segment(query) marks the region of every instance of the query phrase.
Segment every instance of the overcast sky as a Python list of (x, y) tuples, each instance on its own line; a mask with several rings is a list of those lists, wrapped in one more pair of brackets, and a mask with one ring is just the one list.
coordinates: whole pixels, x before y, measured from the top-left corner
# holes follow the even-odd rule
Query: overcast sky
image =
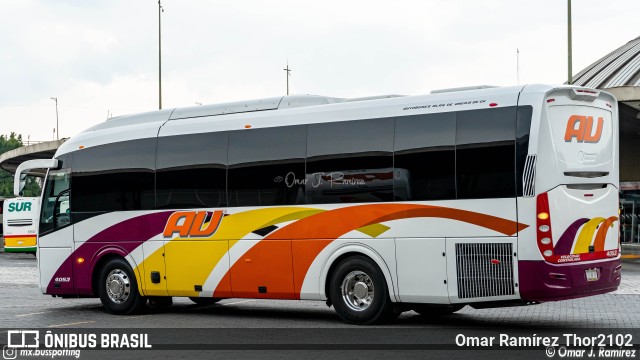
[[(462, 0), (452, 1), (418, 0), (322, 0), (162, 0), (162, 45), (163, 109), (285, 95), (286, 91), (284, 68), (288, 60), (291, 69), (290, 90), (294, 94), (313, 94), (348, 98), (386, 94), (421, 95), (435, 89), (485, 84), (496, 85), (515, 85), (518, 81), (516, 49), (520, 50), (519, 83), (561, 83), (567, 80), (567, 0)], [(56, 119), (54, 97), (58, 98), (61, 137), (68, 137), (106, 119), (108, 114), (115, 116), (158, 109), (158, 5), (156, 0), (0, 0), (0, 134), (16, 132), (32, 140), (52, 140)], [(573, 0), (573, 62), (574, 74), (611, 51), (640, 35), (640, 0)]]

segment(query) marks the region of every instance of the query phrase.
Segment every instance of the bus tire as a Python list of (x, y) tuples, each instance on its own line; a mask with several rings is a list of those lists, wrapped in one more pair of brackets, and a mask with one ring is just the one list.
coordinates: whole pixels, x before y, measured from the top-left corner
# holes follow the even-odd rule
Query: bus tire
[(354, 324), (363, 325), (386, 322), (394, 318), (395, 313), (389, 295), (385, 277), (377, 265), (369, 258), (362, 256), (352, 256), (342, 261), (335, 269), (331, 277), (329, 289), (331, 301), (338, 315), (343, 321)]
[(412, 307), (412, 310), (422, 316), (429, 317), (437, 317), (442, 316), (449, 315), (458, 311), (465, 307), (465, 305), (437, 305), (417, 304)]
[(190, 300), (196, 304), (201, 305), (211, 305), (216, 303), (223, 299), (220, 298), (206, 297), (189, 297)]
[(109, 313), (119, 315), (124, 315), (136, 313), (143, 309), (146, 303), (146, 298), (140, 295), (137, 285), (136, 279), (132, 269), (128, 262), (122, 258), (113, 258), (102, 269), (100, 275), (98, 285), (98, 290), (99, 296), (104, 307)]

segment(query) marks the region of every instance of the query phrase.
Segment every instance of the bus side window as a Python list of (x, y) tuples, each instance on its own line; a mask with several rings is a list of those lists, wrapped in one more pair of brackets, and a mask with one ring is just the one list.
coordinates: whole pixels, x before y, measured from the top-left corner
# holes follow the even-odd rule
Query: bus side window
[(228, 197), (230, 206), (264, 206), (304, 204), (304, 187), (303, 182), (305, 171), (305, 158), (307, 135), (307, 125), (253, 129), (234, 131), (229, 133)]
[(455, 142), (456, 120), (455, 113), (442, 113), (438, 114), (407, 116), (397, 118), (395, 127), (394, 154), (395, 175), (394, 190), (394, 198), (399, 201), (436, 200), (455, 199)]
[(309, 125), (305, 191), (307, 204), (330, 203), (379, 202), (393, 201), (393, 144), (394, 118), (380, 118), (375, 119), (315, 124)]
[(73, 152), (72, 177), (73, 189), (70, 201), (70, 207), (73, 212), (73, 216), (79, 220), (101, 213), (110, 211), (149, 210), (155, 208), (154, 185), (154, 175), (156, 144), (156, 138), (147, 138), (90, 147)]
[(515, 143), (516, 117), (516, 107), (462, 111), (457, 113), (456, 152), (456, 164), (457, 198), (462, 199), (514, 197), (516, 193), (515, 184)]
[(228, 139), (228, 132), (216, 132), (212, 133), (194, 134), (162, 137), (158, 138), (156, 185), (156, 205), (158, 209), (177, 208), (227, 207), (226, 184), (226, 175)]

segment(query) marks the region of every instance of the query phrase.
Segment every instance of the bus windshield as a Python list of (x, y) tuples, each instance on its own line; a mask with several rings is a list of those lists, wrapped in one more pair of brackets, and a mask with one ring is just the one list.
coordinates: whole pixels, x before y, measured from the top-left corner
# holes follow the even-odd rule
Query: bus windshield
[(42, 198), (42, 208), (41, 212), (39, 233), (43, 234), (64, 226), (70, 224), (69, 193), (69, 185), (70, 173), (65, 169), (60, 170), (51, 170), (48, 175)]

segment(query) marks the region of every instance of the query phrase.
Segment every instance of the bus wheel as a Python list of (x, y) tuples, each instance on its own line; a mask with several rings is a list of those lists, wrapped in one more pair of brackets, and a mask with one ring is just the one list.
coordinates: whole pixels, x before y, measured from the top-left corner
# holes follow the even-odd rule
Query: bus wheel
[(102, 269), (100, 274), (98, 292), (102, 303), (106, 310), (113, 314), (131, 314), (140, 311), (145, 305), (147, 299), (139, 294), (136, 278), (131, 267), (126, 260), (120, 258), (116, 258), (109, 261)]
[(354, 256), (344, 260), (338, 265), (333, 273), (330, 284), (330, 298), (337, 313), (341, 319), (349, 323), (364, 325), (388, 321), (395, 316), (391, 301), (389, 297), (385, 278), (378, 266), (371, 260), (363, 256)]
[(448, 315), (456, 312), (460, 310), (466, 306), (464, 305), (433, 305), (421, 304), (417, 304), (412, 307), (414, 311), (423, 316), (434, 317)]
[(205, 297), (189, 297), (190, 300), (199, 305), (211, 305), (216, 303), (223, 299), (219, 298)]

